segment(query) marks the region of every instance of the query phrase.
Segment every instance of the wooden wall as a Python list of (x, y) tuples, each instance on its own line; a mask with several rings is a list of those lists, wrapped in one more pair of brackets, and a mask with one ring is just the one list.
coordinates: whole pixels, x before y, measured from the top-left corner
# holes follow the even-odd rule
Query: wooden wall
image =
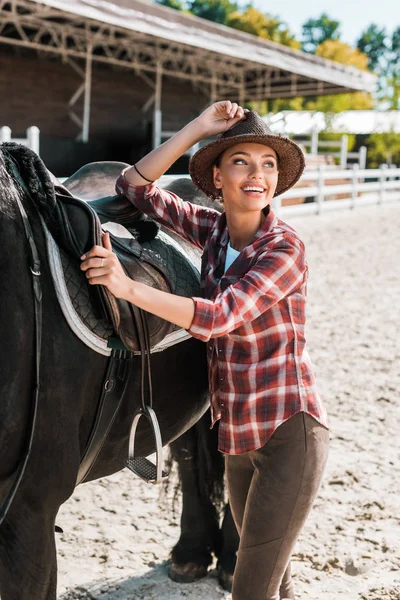
[[(69, 171), (91, 160), (120, 160), (131, 162), (149, 150), (151, 137), (151, 113), (144, 115), (141, 108), (152, 94), (151, 88), (131, 71), (93, 63), (91, 119), (90, 120), (90, 144), (75, 143), (79, 128), (68, 116), (68, 102), (83, 81), (68, 64), (63, 64), (59, 57), (45, 57), (29, 51), (0, 46), (0, 125), (11, 126), (13, 137), (24, 137), (27, 128), (32, 125), (38, 126), (41, 132), (41, 155), (51, 170), (58, 171), (67, 162)], [(162, 102), (163, 129), (177, 129), (197, 115), (208, 99), (203, 96), (189, 84), (176, 79), (164, 78)], [(76, 113), (81, 117), (83, 98), (75, 106)]]

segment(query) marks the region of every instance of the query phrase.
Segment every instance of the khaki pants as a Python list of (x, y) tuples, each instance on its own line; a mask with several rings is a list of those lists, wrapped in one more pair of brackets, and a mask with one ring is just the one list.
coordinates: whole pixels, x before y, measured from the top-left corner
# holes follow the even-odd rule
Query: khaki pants
[(281, 425), (262, 448), (242, 455), (226, 455), (226, 469), (229, 498), (233, 516), (240, 535), (240, 543), (233, 584), (232, 600), (278, 600), (295, 598), (290, 573), (290, 558), (319, 488), (328, 455), (329, 431), (306, 413), (298, 413)]

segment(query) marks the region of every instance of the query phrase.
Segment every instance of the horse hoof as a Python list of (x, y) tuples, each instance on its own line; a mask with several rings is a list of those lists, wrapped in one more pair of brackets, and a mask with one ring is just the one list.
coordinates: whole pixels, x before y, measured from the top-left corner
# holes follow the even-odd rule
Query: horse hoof
[(180, 583), (190, 583), (202, 578), (203, 578), (207, 575), (208, 569), (206, 566), (200, 565), (193, 563), (189, 563), (182, 565), (172, 562), (170, 567), (168, 573), (169, 578), (174, 581)]
[(234, 575), (220, 568), (219, 570), (218, 568), (218, 580), (221, 587), (225, 590), (232, 593), (233, 576)]

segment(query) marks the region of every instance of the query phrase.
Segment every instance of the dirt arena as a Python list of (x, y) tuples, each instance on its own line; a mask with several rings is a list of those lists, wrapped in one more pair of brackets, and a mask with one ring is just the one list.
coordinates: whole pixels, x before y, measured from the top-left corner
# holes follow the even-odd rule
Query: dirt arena
[[(294, 581), (299, 600), (400, 600), (400, 430), (400, 202), (384, 206), (332, 212), (326, 215), (288, 219), (305, 240), (310, 268), (308, 319), (308, 345), (331, 421), (331, 453), (321, 492), (293, 556)], [(167, 573), (169, 553), (179, 536), (179, 506), (175, 514), (159, 501), (159, 489), (142, 483), (126, 470), (109, 478), (82, 485), (60, 511), (57, 522), (65, 531), (57, 536), (59, 564), (59, 595), (62, 600), (82, 599), (115, 600), (204, 600), (231, 599), (230, 595), (219, 588), (215, 573), (212, 569), (206, 579), (194, 584), (180, 585), (168, 580)]]

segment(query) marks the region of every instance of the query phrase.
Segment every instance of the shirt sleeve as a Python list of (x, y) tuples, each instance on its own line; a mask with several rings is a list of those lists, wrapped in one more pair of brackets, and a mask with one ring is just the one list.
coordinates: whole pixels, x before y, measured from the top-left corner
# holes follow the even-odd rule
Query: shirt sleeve
[(253, 321), (278, 302), (298, 289), (302, 284), (306, 276), (307, 268), (304, 253), (304, 244), (297, 238), (283, 238), (261, 253), (255, 265), (236, 283), (228, 287), (214, 299), (193, 298), (195, 305), (195, 314), (188, 332), (194, 337), (205, 341), (228, 334), (243, 324)]
[(173, 193), (160, 188), (154, 183), (144, 186), (134, 186), (127, 181), (123, 170), (116, 183), (116, 192), (128, 198), (135, 207), (153, 219), (200, 248), (204, 247), (210, 231), (213, 227), (219, 215), (218, 211), (199, 206), (183, 200)]

